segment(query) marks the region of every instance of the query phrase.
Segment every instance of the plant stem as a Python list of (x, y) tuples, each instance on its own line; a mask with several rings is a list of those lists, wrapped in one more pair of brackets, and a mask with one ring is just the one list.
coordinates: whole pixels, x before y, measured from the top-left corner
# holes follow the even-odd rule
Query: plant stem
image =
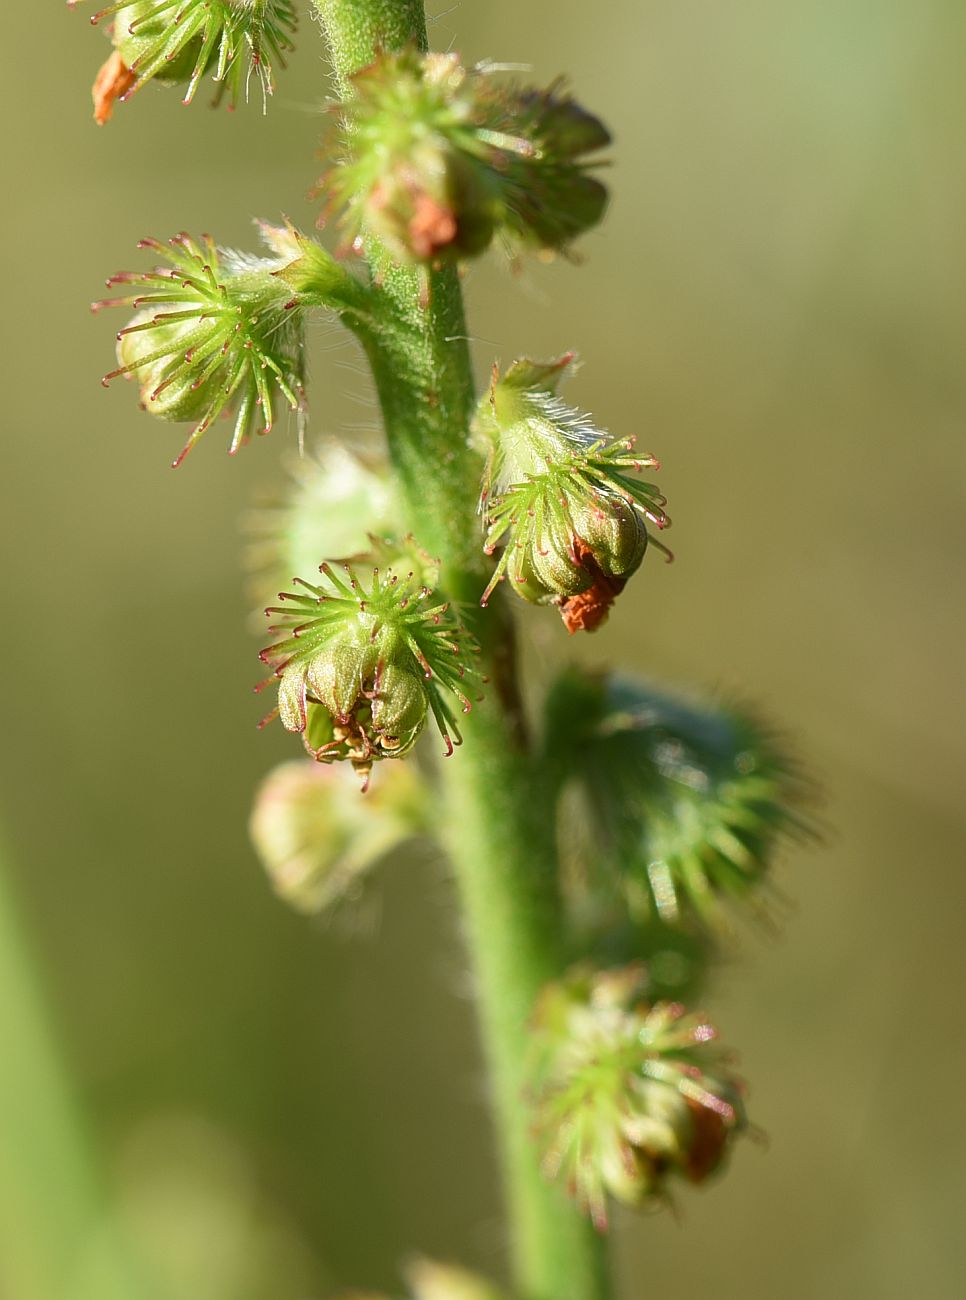
[[(467, 615), (483, 651), (483, 670), (494, 682), (487, 699), (468, 719), (465, 747), (444, 768), (445, 836), (457, 876), (477, 990), (504, 1181), (515, 1290), (521, 1300), (605, 1300), (609, 1293), (602, 1243), (587, 1222), (540, 1170), (526, 1102), (528, 1026), (537, 992), (561, 971), (563, 961), (553, 820), (539, 798), (540, 776), (524, 742), (525, 728), (516, 675), (512, 622), (502, 600), (495, 599), (484, 615)], [(379, 309), (375, 321), (358, 329), (374, 373), (392, 460), (400, 480), (408, 522), (419, 542), (442, 560), (442, 584), (449, 596), (475, 611), (487, 577), (477, 510), (482, 464), (467, 442), (475, 395), (459, 281), (452, 267), (432, 273), (428, 306), (416, 271), (386, 265), (378, 249), (370, 248), (370, 261), (379, 263)], [(423, 0), (315, 0), (343, 94), (349, 76), (384, 50), (397, 49), (412, 41), (426, 48)]]
[(492, 706), (480, 711), (462, 752), (447, 769), (447, 846), (456, 871), (463, 907), (466, 933), (475, 968), (477, 996), (501, 1158), (516, 1294), (529, 1300), (604, 1300), (609, 1295), (603, 1242), (556, 1185), (550, 1184), (540, 1168), (525, 1091), (528, 1083), (529, 1027), (535, 998), (545, 983), (561, 973), (560, 922), (552, 822), (534, 795), (537, 781), (529, 755), (515, 751), (503, 716)]
[(354, 325), (368, 356), (376, 385), (391, 455), (411, 526), (421, 544), (442, 562), (442, 584), (452, 598), (478, 606), (485, 567), (477, 518), (482, 462), (467, 446), (468, 426), (475, 401), (460, 287), (454, 272), (448, 270), (432, 273), (429, 305), (419, 305), (420, 287), (416, 274), (406, 268), (382, 268), (377, 314), (373, 320)]

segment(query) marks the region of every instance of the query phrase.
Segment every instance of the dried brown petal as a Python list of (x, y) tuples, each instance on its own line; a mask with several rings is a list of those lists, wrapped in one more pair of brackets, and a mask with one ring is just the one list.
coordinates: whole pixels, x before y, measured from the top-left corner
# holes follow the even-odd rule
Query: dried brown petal
[(94, 118), (98, 125), (104, 125), (110, 120), (113, 114), (115, 102), (129, 92), (137, 79), (137, 74), (127, 66), (119, 52), (114, 50), (99, 71), (92, 88), (92, 96), (94, 107)]

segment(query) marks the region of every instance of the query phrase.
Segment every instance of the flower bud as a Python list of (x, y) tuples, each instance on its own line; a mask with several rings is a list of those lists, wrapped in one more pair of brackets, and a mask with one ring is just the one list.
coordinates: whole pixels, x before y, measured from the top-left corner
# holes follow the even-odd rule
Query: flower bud
[[(246, 563), (250, 575), (249, 590), (259, 612), (295, 574), (314, 571), (320, 554), (347, 560), (369, 555), (374, 549), (373, 537), (400, 536), (402, 529), (388, 468), (382, 456), (351, 451), (333, 439), (326, 439), (301, 456), (293, 454), (285, 461), (289, 479), (282, 493), (262, 490), (258, 503), (246, 519)], [(382, 567), (402, 555), (398, 547), (396, 556), (384, 555), (371, 561)], [(397, 572), (402, 566), (394, 562), (392, 566)], [(426, 577), (427, 585), (436, 585)]]
[(721, 1166), (733, 1136), (747, 1126), (739, 1085), (723, 1068), (723, 1053), (713, 1044), (717, 1032), (701, 1016), (687, 1014), (679, 1004), (645, 1002), (646, 974), (640, 965), (600, 972), (579, 968), (543, 990), (535, 1013), (533, 1043), (534, 1092), (537, 1136), (544, 1150), (544, 1168), (550, 1177), (563, 1176), (572, 1195), (601, 1231), (607, 1228), (607, 1194), (631, 1206), (668, 1197), (668, 1180), (675, 1174), (692, 1183), (701, 1183)]
[(405, 1274), (414, 1300), (503, 1300), (503, 1293), (491, 1284), (478, 1276), (454, 1265), (438, 1263), (424, 1258), (417, 1258), (406, 1267)]
[(350, 793), (351, 773), (346, 769), (320, 765), (304, 759), (282, 764), (267, 776), (257, 792), (250, 824), (251, 839), (277, 894), (299, 911), (317, 913), (357, 893), (368, 871), (398, 846), (422, 831), (425, 823), (425, 794), (418, 774), (411, 765), (395, 764), (364, 803)]
[(110, 119), (116, 99), (124, 102), (151, 80), (185, 86), (184, 103), (190, 104), (205, 73), (212, 69), (213, 80), (218, 84), (217, 103), (227, 93), (233, 108), (243, 95), (247, 99), (249, 80), (254, 73), (262, 85), (263, 98), (274, 92), (273, 60), (285, 67), (285, 55), (295, 49), (290, 38), (298, 20), (294, 0), (137, 0), (133, 3), (121, 1), (98, 11), (91, 20), (95, 25), (105, 18), (113, 18), (112, 35), (115, 51), (102, 69), (94, 88), (95, 118), (101, 125)]
[(612, 602), (641, 563), (650, 541), (669, 556), (666, 548), (648, 536), (647, 521), (659, 529), (668, 526), (664, 497), (654, 485), (630, 477), (626, 471), (660, 467), (653, 457), (633, 454), (633, 439), (609, 441), (585, 416), (563, 404), (555, 394), (556, 385), (574, 358), (569, 353), (554, 363), (516, 362), (501, 379), (495, 368), (488, 395), (481, 402), (476, 423), (477, 438), (489, 455), (482, 494), (486, 554), (502, 546), (502, 553), (482, 600), (485, 605), (496, 584), (507, 576), (515, 592), (533, 603), (556, 603), (568, 631), (595, 630), (606, 618)]
[(327, 562), (320, 567), (327, 584), (319, 587), (297, 579), (302, 591), (279, 594), (288, 603), (265, 611), (281, 618), (272, 630), (286, 632), (285, 638), (260, 653), (278, 681), (278, 707), (264, 722), (277, 715), (288, 730), (301, 733), (308, 752), (319, 762), (349, 760), (367, 783), (373, 762), (383, 758), (401, 758), (411, 750), (431, 712), (444, 739), (448, 755), (462, 739), (448, 698), (455, 695), (465, 714), (472, 707), (461, 683), (480, 679), (468, 660), (476, 649), (468, 637), (458, 639), (459, 628), (448, 616), (447, 604), (427, 605), (433, 593), (411, 573), (402, 581), (390, 570), (374, 569), (368, 590), (346, 564), (341, 578)]
[[(455, 1265), (443, 1264), (424, 1258), (416, 1258), (409, 1263), (404, 1272), (412, 1300), (505, 1300), (504, 1293), (482, 1278)], [(345, 1300), (387, 1300), (386, 1297), (353, 1294)]]
[[(753, 903), (762, 911), (761, 892), (779, 841), (790, 836), (809, 837), (813, 829), (798, 810), (807, 795), (807, 786), (768, 728), (736, 708), (702, 706), (662, 694), (639, 682), (613, 676), (597, 677), (571, 671), (553, 690), (547, 708), (553, 721), (546, 745), (563, 758), (569, 780), (586, 796), (580, 818), (593, 824), (592, 862), (618, 884), (632, 916), (640, 926), (656, 921), (668, 926), (726, 933), (730, 927), (729, 912), (740, 901)], [(560, 830), (563, 841), (572, 840), (566, 814)]]
[(95, 310), (105, 306), (125, 306), (137, 310), (130, 324), (117, 334), (119, 367), (104, 378), (104, 384), (121, 375), (137, 378), (144, 408), (164, 421), (198, 421), (174, 465), (178, 466), (212, 422), (222, 413), (234, 415), (234, 429), (229, 450), (233, 455), (255, 430), (267, 434), (274, 425), (273, 390), (293, 411), (302, 412), (304, 368), (302, 314), (276, 272), (285, 266), (285, 259), (253, 257), (216, 247), (207, 235), (198, 241), (183, 233), (164, 246), (151, 239), (138, 244), (163, 256), (169, 264), (151, 272), (123, 273), (110, 278), (108, 286), (135, 285), (135, 295), (94, 303)]
[(347, 127), (348, 157), (319, 183), (330, 195), (330, 207), (344, 207), (350, 244), (364, 226), (378, 237), (396, 261), (427, 264), (473, 256), (485, 250), (499, 230), (523, 244), (559, 249), (599, 220), (606, 202), (604, 186), (586, 174), (586, 156), (610, 142), (604, 125), (554, 88), (543, 91), (501, 85), (487, 68), (465, 69), (454, 54), (426, 54), (411, 48), (382, 56), (353, 77), (350, 96), (338, 107)]

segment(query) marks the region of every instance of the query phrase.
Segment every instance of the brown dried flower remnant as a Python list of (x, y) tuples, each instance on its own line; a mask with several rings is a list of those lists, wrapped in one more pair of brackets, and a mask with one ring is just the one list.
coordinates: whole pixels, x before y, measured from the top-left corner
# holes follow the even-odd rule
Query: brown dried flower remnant
[(119, 52), (115, 50), (101, 67), (92, 88), (92, 96), (94, 107), (94, 118), (98, 125), (104, 125), (111, 119), (116, 101), (123, 98), (131, 89), (137, 79), (137, 74), (127, 66)]

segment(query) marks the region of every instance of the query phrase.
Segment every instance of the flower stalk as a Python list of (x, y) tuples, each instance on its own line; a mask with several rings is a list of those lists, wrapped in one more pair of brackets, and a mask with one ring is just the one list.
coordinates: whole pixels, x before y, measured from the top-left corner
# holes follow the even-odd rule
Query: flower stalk
[[(497, 686), (466, 721), (466, 741), (457, 762), (444, 765), (448, 848), (455, 867), (474, 972), (502, 1166), (515, 1291), (527, 1300), (605, 1300), (609, 1294), (602, 1243), (561, 1192), (544, 1178), (524, 1102), (528, 1024), (539, 989), (561, 971), (560, 922), (553, 827), (534, 807), (535, 760), (520, 744), (521, 718), (508, 612), (495, 600), (488, 617), (472, 620), (481, 648), (481, 668)], [(407, 266), (386, 266), (380, 249), (370, 244), (367, 257), (379, 278), (379, 321), (358, 330), (373, 369), (391, 455), (403, 493), (405, 514), (422, 545), (441, 558), (441, 586), (453, 600), (476, 604), (488, 578), (476, 513), (483, 459), (468, 443), (476, 400), (459, 279), (452, 266), (432, 271), (427, 304), (419, 272)], [(350, 76), (385, 50), (426, 46), (424, 6), (412, 0), (315, 0), (343, 94)]]
[[(221, 247), (208, 237), (141, 242), (161, 263), (108, 280), (133, 316), (117, 334), (117, 367), (104, 378), (136, 380), (144, 409), (162, 421), (193, 424), (178, 465), (219, 416), (231, 420), (230, 452), (271, 428), (289, 407), (302, 452), (305, 322), (318, 311), (337, 317), (357, 338), (372, 370), (387, 445), (374, 456), (326, 445), (302, 459), (287, 500), (259, 513), (252, 557), (274, 640), (260, 654), (277, 701), (269, 717), (300, 736), (308, 757), (279, 769), (258, 794), (252, 838), (277, 893), (303, 912), (346, 906), (390, 850), (415, 835), (440, 841), (453, 867), (473, 974), (506, 1204), (512, 1300), (608, 1300), (611, 1294), (603, 1243), (611, 1199), (638, 1206), (668, 1200), (671, 1183), (700, 1183), (717, 1171), (747, 1123), (741, 1091), (705, 1017), (686, 1006), (728, 935), (727, 911), (760, 905), (776, 844), (809, 826), (796, 811), (797, 773), (770, 731), (739, 710), (685, 701), (616, 676), (567, 669), (548, 685), (535, 734), (522, 704), (510, 594), (557, 611), (567, 632), (595, 631), (653, 549), (672, 557), (657, 535), (669, 525), (655, 457), (638, 449), (636, 428), (617, 437), (557, 395), (575, 354), (493, 368), (488, 391), (476, 400), (459, 275), (462, 262), (489, 249), (561, 251), (602, 217), (608, 192), (592, 172), (611, 136), (556, 80), (545, 90), (502, 80), (497, 65), (463, 66), (455, 53), (429, 53), (422, 0), (313, 0), (335, 69), (340, 146), (318, 189), (342, 239), (336, 254), (292, 227), (258, 223), (267, 251), (258, 256)], [(195, 89), (205, 74), (237, 98), (255, 77), (269, 93), (295, 23), (290, 0), (143, 0), (107, 8), (115, 50), (95, 88), (98, 121), (149, 79)], [(494, 1300), (501, 1293), (462, 1270), (424, 1264), (409, 1277), (415, 1300)], [(423, 732), (437, 734), (444, 761), (421, 765), (411, 754)], [(346, 786), (375, 774), (376, 792), (347, 808)]]

